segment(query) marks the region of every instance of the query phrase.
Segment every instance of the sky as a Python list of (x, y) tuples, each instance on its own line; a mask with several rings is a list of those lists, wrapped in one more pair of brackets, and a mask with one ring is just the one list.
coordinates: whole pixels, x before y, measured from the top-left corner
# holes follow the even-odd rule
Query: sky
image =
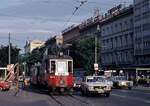
[[(69, 26), (74, 24), (77, 25), (94, 15), (94, 10), (95, 8), (99, 8), (101, 13), (105, 13), (111, 8), (121, 3), (125, 4), (126, 6), (133, 3), (133, 0), (87, 0), (88, 2), (81, 6), (77, 12), (76, 12), (72, 18), (71, 15), (72, 15), (75, 8), (76, 7), (77, 7), (81, 4), (77, 1), (81, 1), (79, 0), (0, 0), (0, 45), (7, 45), (8, 43), (8, 34), (10, 31), (11, 37), (11, 42), (13, 45), (18, 47), (22, 49), (22, 52), (25, 45), (26, 40), (29, 40), (38, 39), (44, 42), (45, 41), (50, 37), (60, 34), (61, 34), (61, 31)], [(68, 23), (66, 22), (70, 19)]]

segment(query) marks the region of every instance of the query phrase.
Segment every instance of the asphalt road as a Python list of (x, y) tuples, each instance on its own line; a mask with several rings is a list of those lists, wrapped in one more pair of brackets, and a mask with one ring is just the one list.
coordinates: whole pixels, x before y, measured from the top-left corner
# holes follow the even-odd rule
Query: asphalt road
[(21, 88), (18, 93), (16, 90), (12, 90), (8, 91), (0, 92), (0, 106), (150, 106), (150, 88), (147, 89), (143, 88), (135, 88), (131, 90), (125, 89), (113, 89), (111, 93), (110, 97), (108, 97), (97, 95), (93, 95), (89, 97), (83, 97), (80, 92), (74, 92), (73, 95), (60, 95), (54, 96), (50, 95), (45, 91), (41, 90), (31, 87), (27, 87), (27, 88), (23, 90)]

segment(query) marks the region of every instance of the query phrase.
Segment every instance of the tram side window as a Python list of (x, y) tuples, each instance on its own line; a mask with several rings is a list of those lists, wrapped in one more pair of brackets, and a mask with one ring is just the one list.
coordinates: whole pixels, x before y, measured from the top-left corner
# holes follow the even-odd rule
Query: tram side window
[(68, 72), (71, 73), (72, 73), (72, 61), (68, 61)]
[(54, 73), (55, 71), (55, 67), (56, 69), (55, 65), (55, 61), (51, 61), (51, 73)]
[(49, 74), (49, 62), (50, 61), (46, 60), (46, 70)]

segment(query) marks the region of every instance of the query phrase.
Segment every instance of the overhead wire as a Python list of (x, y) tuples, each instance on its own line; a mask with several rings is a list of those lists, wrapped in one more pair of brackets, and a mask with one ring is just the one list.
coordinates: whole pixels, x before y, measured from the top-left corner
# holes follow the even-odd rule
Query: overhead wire
[[(80, 5), (76, 7), (75, 8), (75, 9), (69, 19), (67, 20), (63, 26), (63, 28), (68, 25), (68, 24), (77, 11), (88, 1), (86, 0), (82, 1), (79, 1)], [(77, 0), (76, 2), (78, 2)]]

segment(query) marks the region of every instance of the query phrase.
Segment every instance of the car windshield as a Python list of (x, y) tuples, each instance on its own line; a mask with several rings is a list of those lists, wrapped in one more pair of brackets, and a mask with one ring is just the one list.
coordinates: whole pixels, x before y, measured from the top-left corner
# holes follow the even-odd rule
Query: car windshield
[(104, 78), (100, 77), (95, 77), (87, 79), (87, 82), (104, 82), (106, 80)]

